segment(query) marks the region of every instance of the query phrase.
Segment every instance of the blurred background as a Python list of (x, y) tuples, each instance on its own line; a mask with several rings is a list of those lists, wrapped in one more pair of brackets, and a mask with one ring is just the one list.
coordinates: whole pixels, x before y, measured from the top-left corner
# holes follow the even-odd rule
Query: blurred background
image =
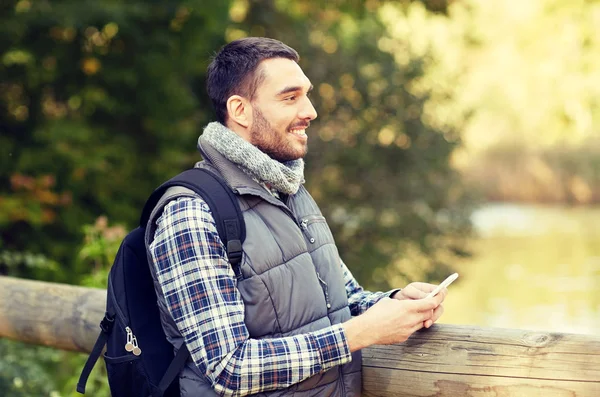
[[(316, 88), (312, 99), (320, 115), (309, 131), (306, 183), (331, 224), (343, 259), (366, 288), (377, 290), (400, 286), (416, 280), (439, 282), (455, 270), (462, 275), (450, 288), (442, 323), (600, 334), (600, 68), (600, 2), (592, 0), (534, 0), (328, 1), (307, 0), (131, 1), (98, 0), (62, 1), (7, 0), (0, 3), (0, 275), (105, 288), (108, 270), (124, 233), (136, 225), (143, 202), (156, 185), (197, 162), (196, 140), (204, 125), (215, 118), (204, 88), (205, 71), (212, 55), (228, 41), (247, 36), (271, 36), (295, 48), (302, 57), (300, 64)], [(0, 393), (4, 396), (76, 396), (73, 389), (86, 356), (0, 339)], [(109, 396), (101, 363), (91, 377), (94, 396)]]

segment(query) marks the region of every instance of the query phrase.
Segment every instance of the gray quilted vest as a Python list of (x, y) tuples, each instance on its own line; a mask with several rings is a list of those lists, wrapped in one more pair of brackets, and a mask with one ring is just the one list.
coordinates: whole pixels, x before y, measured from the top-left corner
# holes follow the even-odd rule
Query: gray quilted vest
[[(284, 337), (318, 330), (351, 319), (338, 252), (331, 232), (317, 205), (302, 185), (297, 193), (281, 201), (271, 195), (261, 186), (200, 138), (200, 148), (205, 161), (198, 163), (197, 167), (208, 167), (220, 174), (238, 197), (246, 225), (246, 239), (243, 245), (243, 256), (241, 266), (243, 277), (237, 285), (245, 305), (245, 322), (251, 337), (256, 339)], [(354, 352), (352, 362), (331, 369), (285, 389), (255, 394), (255, 396), (303, 396), (329, 396), (352, 397), (361, 396), (361, 352)], [(190, 358), (179, 377), (181, 397), (217, 396), (206, 377), (201, 373)], [(175, 347), (182, 346), (183, 339), (168, 311), (162, 291), (154, 276), (161, 318), (168, 339)], [(177, 188), (166, 193), (163, 202), (182, 196), (194, 197), (194, 192)], [(147, 227), (146, 242), (153, 240), (155, 227)], [(155, 225), (159, 212), (151, 216), (149, 226)]]

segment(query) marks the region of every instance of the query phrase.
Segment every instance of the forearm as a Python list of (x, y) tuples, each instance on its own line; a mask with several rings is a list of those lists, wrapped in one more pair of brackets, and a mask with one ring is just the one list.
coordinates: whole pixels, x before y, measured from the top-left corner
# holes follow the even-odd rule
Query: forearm
[(207, 376), (211, 380), (214, 390), (222, 396), (243, 396), (256, 393), (285, 388), (333, 367), (351, 361), (350, 349), (346, 342), (345, 332), (342, 325), (337, 325), (319, 331), (290, 337), (270, 339), (248, 339), (235, 351), (210, 367), (215, 370), (208, 371)]
[(343, 324), (344, 332), (346, 336), (346, 340), (350, 351), (352, 353), (372, 345), (371, 338), (368, 325), (361, 316), (356, 316), (351, 319)]

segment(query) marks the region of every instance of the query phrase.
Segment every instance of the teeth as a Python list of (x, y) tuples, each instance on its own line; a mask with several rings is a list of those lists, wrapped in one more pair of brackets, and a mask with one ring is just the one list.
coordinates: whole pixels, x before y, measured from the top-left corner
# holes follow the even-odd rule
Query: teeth
[(291, 130), (291, 133), (301, 136), (302, 136), (306, 135), (305, 130), (306, 129), (301, 129), (303, 130)]

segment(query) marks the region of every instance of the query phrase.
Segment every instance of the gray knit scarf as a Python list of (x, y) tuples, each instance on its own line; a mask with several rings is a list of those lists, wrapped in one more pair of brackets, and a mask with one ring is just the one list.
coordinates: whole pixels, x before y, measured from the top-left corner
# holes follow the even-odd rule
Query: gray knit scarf
[(227, 127), (218, 122), (212, 122), (206, 126), (202, 135), (206, 141), (220, 153), (235, 164), (247, 174), (260, 183), (264, 183), (274, 188), (280, 192), (288, 194), (295, 194), (304, 182), (304, 161), (300, 159), (282, 163), (271, 158), (255, 146), (249, 143)]

